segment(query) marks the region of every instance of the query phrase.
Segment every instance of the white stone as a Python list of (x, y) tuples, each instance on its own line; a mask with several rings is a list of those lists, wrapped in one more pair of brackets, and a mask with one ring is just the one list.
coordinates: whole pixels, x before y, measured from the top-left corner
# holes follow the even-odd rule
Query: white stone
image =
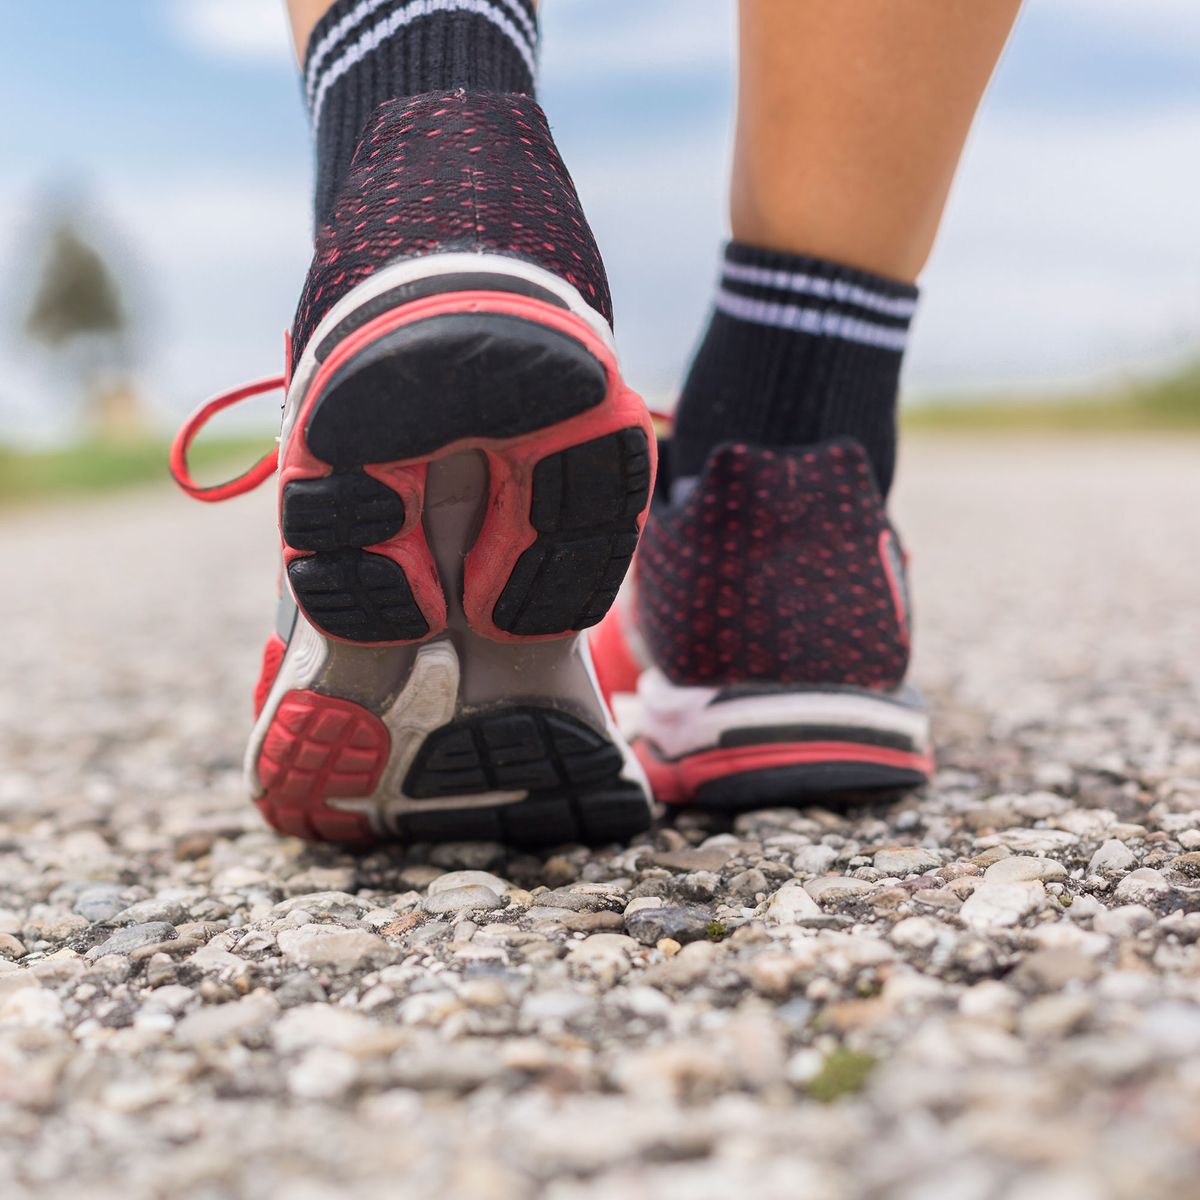
[(287, 1010), (274, 1024), (271, 1031), (273, 1043), (277, 1049), (284, 1053), (316, 1047), (332, 1047), (343, 1048), (369, 1035), (377, 1028), (371, 1020), (354, 1011), (315, 1003)]
[(643, 948), (635, 939), (626, 935), (613, 933), (596, 933), (573, 945), (568, 952), (568, 959), (572, 964), (581, 967), (610, 985), (620, 976), (629, 971), (633, 954)]
[(1124, 872), (1131, 869), (1136, 864), (1136, 858), (1130, 849), (1122, 842), (1114, 838), (1110, 838), (1102, 843), (1090, 859), (1088, 867), (1088, 874), (1099, 875)]
[(817, 903), (803, 886), (793, 881), (786, 884), (774, 893), (765, 904), (763, 911), (765, 916), (782, 924), (794, 924), (809, 918), (821, 916), (821, 909)]
[(1129, 938), (1141, 930), (1154, 925), (1156, 921), (1156, 915), (1142, 904), (1128, 904), (1112, 909), (1103, 911), (1095, 916), (1092, 926), (1096, 932), (1120, 938)]
[(919, 949), (924, 949), (933, 945), (947, 932), (944, 927), (933, 921), (923, 917), (910, 917), (900, 921), (891, 929), (890, 936), (893, 943), (898, 946)]
[(482, 887), (492, 891), (496, 896), (503, 896), (512, 888), (512, 884), (490, 872), (475, 870), (461, 870), (446, 873), (434, 879), (429, 883), (427, 891), (430, 896), (462, 888), (473, 887)]
[(799, 874), (818, 876), (828, 871), (838, 857), (838, 851), (827, 845), (810, 845), (797, 850), (792, 859), (793, 869)]
[(277, 1016), (279, 1007), (273, 996), (264, 992), (255, 992), (236, 1001), (197, 1009), (184, 1016), (175, 1028), (175, 1038), (180, 1044), (190, 1046), (225, 1043), (238, 1040), (247, 1033), (259, 1028), (266, 1028)]
[(63, 1026), (64, 1016), (61, 1001), (55, 992), (38, 986), (16, 989), (0, 1003), (0, 1027), (7, 1025), (44, 1029), (54, 1029)]
[(497, 909), (502, 906), (501, 896), (490, 888), (476, 885), (454, 888), (428, 895), (423, 903), (425, 911), (435, 915), (447, 915), (464, 912), (488, 911)]
[(1041, 880), (1045, 882), (1066, 879), (1068, 872), (1062, 864), (1050, 858), (1022, 855), (1014, 855), (997, 861), (987, 868), (984, 874), (985, 880), (996, 882), (1025, 882)]
[(939, 854), (920, 847), (883, 849), (877, 852), (874, 857), (874, 866), (887, 875), (902, 878), (912, 874), (920, 874), (939, 867), (943, 864)]
[(1171, 886), (1165, 879), (1160, 872), (1151, 868), (1141, 868), (1130, 873), (1117, 885), (1113, 892), (1113, 898), (1126, 903), (1136, 903), (1151, 899), (1171, 890)]
[(317, 1048), (306, 1054), (303, 1059), (289, 1071), (287, 1077), (288, 1087), (292, 1094), (300, 1098), (312, 1100), (330, 1100), (340, 1098), (358, 1078), (359, 1065), (353, 1057), (338, 1050), (327, 1048)]
[(839, 875), (827, 875), (807, 882), (803, 886), (810, 896), (819, 903), (834, 902), (854, 899), (875, 890), (876, 885), (867, 881)]
[(281, 930), (278, 935), (280, 950), (287, 959), (303, 967), (326, 968), (338, 973), (349, 972), (359, 967), (381, 964), (391, 960), (395, 955), (384, 939), (359, 929), (348, 929), (333, 925), (308, 924), (296, 929)]
[(1016, 925), (1025, 916), (1039, 908), (1045, 901), (1044, 885), (1040, 881), (1012, 882), (993, 882), (985, 879), (964, 902), (959, 916), (969, 928), (978, 930)]

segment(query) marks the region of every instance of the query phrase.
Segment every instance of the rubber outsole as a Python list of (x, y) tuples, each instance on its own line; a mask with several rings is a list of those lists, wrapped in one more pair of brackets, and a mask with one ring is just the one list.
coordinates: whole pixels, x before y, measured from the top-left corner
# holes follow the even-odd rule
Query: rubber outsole
[(639, 533), (637, 519), (649, 496), (651, 467), (648, 439), (642, 429), (628, 429), (546, 457), (534, 469), (530, 520), (539, 537), (520, 557), (492, 613), (497, 627), (521, 636), (546, 635), (567, 626), (579, 630), (599, 623), (614, 602), (637, 547)]
[[(354, 702), (310, 691), (292, 691), (281, 698), (255, 764), (262, 791), (257, 802), (268, 822), (281, 832), (307, 839), (362, 844), (383, 840), (405, 841), (492, 840), (527, 849), (577, 842), (596, 845), (625, 840), (649, 828), (651, 814), (642, 788), (622, 778), (624, 764), (620, 749), (581, 720), (557, 710), (530, 705), (461, 718), (431, 731), (422, 741), (400, 788), (388, 796), (384, 772), (391, 756), (404, 753), (379, 716)], [(488, 796), (510, 796), (505, 802), (487, 803)]]
[(693, 806), (713, 810), (744, 811), (756, 808), (813, 804), (842, 805), (860, 799), (894, 796), (928, 784), (934, 768), (929, 751), (886, 745), (869, 734), (854, 741), (795, 740), (790, 742), (757, 742), (732, 739), (728, 744), (667, 760), (644, 737), (633, 744), (657, 799), (670, 806)]
[(654, 470), (652, 427), (640, 399), (621, 384), (614, 361), (582, 319), (534, 295), (494, 292), (426, 296), (351, 326), (341, 345), (328, 350), (285, 452), (280, 519), (288, 581), (305, 618), (329, 637), (358, 644), (393, 645), (421, 641), (444, 630), (449, 597), (422, 529), (425, 473), (432, 461), (469, 448), (487, 457), (490, 489), (477, 539), (466, 558), (461, 598), (468, 624), (483, 637), (517, 641), (568, 636), (598, 623), (610, 607), (632, 560), (649, 502)]
[(740, 812), (759, 808), (805, 806), (816, 803), (841, 806), (859, 802), (877, 802), (895, 797), (925, 785), (928, 781), (924, 773), (858, 763), (831, 762), (820, 764), (739, 773), (701, 785), (692, 796), (691, 805), (711, 811)]

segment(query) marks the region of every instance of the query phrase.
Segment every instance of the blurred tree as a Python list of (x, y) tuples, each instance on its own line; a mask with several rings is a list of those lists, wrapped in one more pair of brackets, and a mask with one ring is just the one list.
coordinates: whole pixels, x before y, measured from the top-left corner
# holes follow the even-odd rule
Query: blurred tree
[(91, 433), (109, 440), (124, 440), (144, 434), (145, 424), (140, 404), (129, 378), (128, 320), (113, 273), (98, 250), (84, 238), (69, 219), (63, 219), (50, 228), (46, 240), (41, 277), (25, 322), (26, 333), (74, 370), (83, 395), (83, 418)]

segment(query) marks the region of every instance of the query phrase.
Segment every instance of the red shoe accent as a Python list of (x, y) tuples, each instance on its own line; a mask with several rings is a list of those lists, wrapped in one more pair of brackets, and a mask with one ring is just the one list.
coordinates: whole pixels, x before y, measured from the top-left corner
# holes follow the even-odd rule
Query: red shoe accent
[(643, 668), (632, 652), (625, 636), (620, 601), (609, 610), (601, 623), (589, 633), (589, 642), (597, 679), (604, 698), (611, 708), (613, 696), (617, 694), (635, 693)]
[(256, 801), (267, 822), (280, 832), (310, 840), (357, 843), (375, 840), (370, 824), (363, 815), (340, 810), (327, 804), (330, 798), (366, 797), (375, 790), (390, 753), (390, 737), (381, 720), (367, 709), (346, 700), (301, 690), (283, 696), (264, 740), (256, 768), (265, 793)]
[[(401, 495), (410, 518), (399, 535), (366, 550), (393, 560), (401, 567), (430, 630), (422, 641), (444, 632), (446, 617), (444, 589), (418, 517), (423, 508), (425, 475), (430, 462), (469, 450), (482, 450), (488, 459), (490, 494), (482, 527), (464, 564), (463, 607), (472, 630), (492, 641), (509, 642), (551, 640), (565, 635), (521, 636), (499, 629), (491, 616), (521, 554), (539, 537), (530, 521), (532, 476), (538, 461), (563, 450), (625, 429), (640, 428), (646, 433), (651, 459), (651, 483), (657, 463), (657, 445), (653, 422), (640, 397), (621, 378), (614, 354), (582, 318), (539, 300), (502, 292), (464, 291), (431, 296), (390, 310), (354, 331), (325, 359), (309, 387), (295, 423), (296, 434), (282, 451), (280, 493), (290, 481), (327, 477), (332, 469), (308, 449), (303, 436), (313, 408), (327, 384), (346, 362), (374, 341), (410, 323), (448, 314), (488, 312), (537, 322), (577, 340), (604, 366), (609, 383), (605, 400), (588, 411), (530, 433), (507, 439), (468, 437), (451, 442), (428, 455), (371, 466), (369, 472)], [(284, 546), (285, 567), (307, 553)], [(636, 522), (640, 534), (648, 514), (649, 500)]]
[(934, 770), (932, 753), (921, 754), (855, 743), (825, 742), (765, 744), (709, 750), (691, 755), (677, 761), (660, 759), (642, 739), (635, 744), (635, 750), (647, 774), (655, 798), (664, 804), (679, 805), (690, 803), (704, 784), (735, 775), (773, 768), (833, 763), (858, 763), (886, 766), (930, 775)]
[(286, 644), (278, 635), (273, 633), (268, 640), (264, 648), (260, 675), (254, 691), (254, 711), (256, 718), (261, 712), (279, 671), (286, 649)]
[(278, 466), (279, 451), (276, 447), (240, 476), (223, 484), (207, 486), (198, 485), (191, 477), (187, 456), (193, 441), (205, 424), (217, 413), (246, 399), (285, 387), (285, 377), (271, 377), (219, 395), (207, 401), (193, 412), (178, 432), (171, 446), (169, 457), (169, 471), (178, 486), (195, 499), (207, 502), (220, 502), (245, 493), (260, 485), (274, 473)]

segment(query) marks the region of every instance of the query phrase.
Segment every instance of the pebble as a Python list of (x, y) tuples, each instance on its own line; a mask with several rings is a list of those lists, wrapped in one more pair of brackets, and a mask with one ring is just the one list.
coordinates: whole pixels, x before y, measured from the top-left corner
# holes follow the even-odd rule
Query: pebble
[(1054, 859), (1022, 855), (1013, 855), (1001, 859), (989, 866), (984, 873), (984, 880), (992, 882), (1020, 882), (1039, 881), (1048, 882), (1066, 879), (1068, 874), (1066, 867)]
[(306, 924), (299, 928), (282, 930), (277, 936), (279, 948), (285, 958), (302, 967), (318, 967), (341, 973), (350, 972), (363, 966), (378, 965), (391, 960), (393, 952), (383, 938), (362, 930), (348, 929), (332, 925)]
[(874, 857), (874, 866), (888, 876), (903, 878), (913, 874), (920, 874), (936, 869), (942, 865), (941, 856), (930, 850), (920, 847), (913, 848), (891, 848), (878, 850)]
[(1045, 901), (1044, 885), (1040, 881), (1010, 882), (989, 881), (985, 878), (965, 900), (959, 914), (964, 924), (972, 929), (981, 930), (1016, 925), (1027, 915), (1037, 910)]
[(139, 948), (177, 938), (177, 932), (174, 926), (169, 923), (160, 921), (130, 925), (116, 931), (102, 942), (88, 950), (86, 956), (90, 960), (96, 960), (108, 955), (127, 955)]
[(489, 872), (478, 870), (462, 870), (444, 873), (431, 880), (428, 885), (428, 894), (431, 896), (464, 888), (484, 888), (490, 890), (497, 896), (502, 896), (513, 887), (509, 882)]
[(1171, 860), (1171, 868), (1192, 879), (1200, 878), (1200, 852), (1193, 851), (1176, 857)]
[(122, 897), (123, 889), (115, 885), (100, 884), (91, 886), (83, 890), (76, 899), (73, 909), (75, 913), (91, 923), (106, 922), (128, 907)]
[(855, 900), (875, 890), (877, 886), (870, 882), (845, 876), (829, 875), (805, 882), (803, 887), (813, 900), (822, 905), (843, 903)]
[(0, 957), (11, 960), (23, 957), (26, 952), (24, 944), (15, 936), (5, 933), (0, 933)]
[(662, 939), (669, 938), (682, 945), (709, 937), (709, 925), (714, 919), (706, 910), (672, 905), (659, 905), (624, 914), (625, 928), (632, 937), (645, 946), (653, 946)]
[(654, 853), (648, 858), (651, 864), (673, 872), (686, 873), (695, 871), (718, 872), (723, 868), (733, 855), (735, 847), (725, 846), (711, 846), (706, 848), (692, 848)]
[(475, 885), (458, 887), (438, 892), (431, 892), (423, 902), (424, 911), (433, 915), (443, 915), (466, 912), (495, 910), (501, 908), (503, 903), (500, 895), (488, 887)]
[(240, 1040), (252, 1031), (264, 1031), (279, 1013), (279, 1006), (274, 997), (265, 992), (255, 992), (236, 1001), (197, 1009), (185, 1015), (174, 1028), (174, 1039), (179, 1045), (194, 1046), (216, 1044)]
[(1117, 885), (1113, 892), (1113, 898), (1124, 903), (1142, 903), (1148, 900), (1153, 900), (1165, 893), (1171, 891), (1171, 886), (1160, 871), (1150, 868), (1140, 868), (1129, 873)]
[(768, 918), (784, 924), (794, 924), (809, 918), (821, 916), (822, 910), (802, 884), (791, 882), (778, 890), (766, 901), (764, 915)]
[(1124, 842), (1110, 838), (1102, 843), (1092, 856), (1087, 867), (1089, 874), (1100, 875), (1123, 873), (1131, 869), (1136, 864), (1136, 857)]

